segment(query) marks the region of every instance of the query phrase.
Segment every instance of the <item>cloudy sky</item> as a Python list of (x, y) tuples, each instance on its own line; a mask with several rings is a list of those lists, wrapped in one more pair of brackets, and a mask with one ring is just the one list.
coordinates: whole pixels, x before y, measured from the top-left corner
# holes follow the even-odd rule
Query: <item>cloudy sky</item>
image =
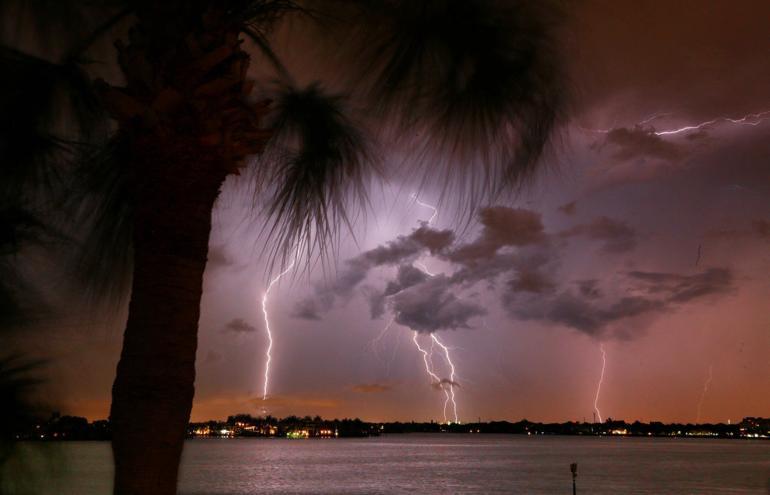
[[(300, 273), (291, 270), (272, 288), (267, 303), (274, 342), (267, 401), (262, 399), (267, 339), (261, 302), (268, 282), (265, 247), (257, 238), (262, 219), (254, 217), (244, 185), (230, 180), (216, 208), (210, 259), (204, 283), (194, 420), (224, 417), (237, 412), (359, 417), (370, 420), (444, 420), (445, 393), (454, 392), (459, 419), (591, 420), (605, 351), (605, 374), (597, 404), (602, 417), (674, 421), (717, 421), (770, 413), (770, 112), (770, 78), (770, 48), (766, 26), (770, 11), (768, 2), (617, 2), (583, 1), (570, 20), (565, 40), (577, 101), (559, 141), (536, 180), (511, 201), (481, 206), (468, 226), (459, 220), (452, 200), (390, 175), (386, 184), (372, 188), (372, 210), (355, 223), (355, 238), (343, 238), (335, 263)], [(71, 317), (46, 326), (30, 347), (46, 352), (55, 371), (49, 392), (64, 412), (96, 418), (106, 417), (125, 313), (113, 317)], [(448, 352), (455, 367), (454, 378), (444, 356)]]

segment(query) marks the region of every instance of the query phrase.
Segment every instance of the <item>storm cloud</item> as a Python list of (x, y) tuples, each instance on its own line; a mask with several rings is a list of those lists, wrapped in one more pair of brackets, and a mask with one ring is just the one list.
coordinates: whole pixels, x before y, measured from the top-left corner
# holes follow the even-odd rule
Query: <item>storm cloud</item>
[[(354, 290), (365, 280), (370, 270), (377, 267), (398, 265), (413, 261), (426, 251), (434, 255), (443, 252), (454, 242), (454, 233), (450, 230), (439, 230), (433, 229), (423, 222), (420, 227), (416, 229), (408, 236), (399, 236), (394, 240), (374, 248), (346, 261), (340, 273), (331, 284), (316, 283), (313, 295), (298, 302), (292, 313), (295, 317), (312, 320), (319, 319), (321, 314), (331, 309), (334, 305), (337, 299), (349, 299), (352, 295)], [(378, 304), (375, 297), (372, 308)]]
[(242, 318), (235, 318), (226, 323), (223, 330), (227, 332), (244, 333), (251, 333), (256, 331), (256, 327), (252, 326)]
[(665, 139), (655, 133), (655, 129), (651, 127), (637, 126), (633, 127), (624, 127), (612, 129), (607, 133), (603, 142), (599, 145), (597, 149), (609, 148), (612, 159), (616, 161), (628, 161), (638, 159), (654, 159), (668, 161), (674, 161), (684, 157), (685, 151), (680, 145)]
[(637, 235), (634, 229), (624, 222), (620, 221), (604, 216), (600, 216), (591, 222), (586, 224), (579, 225), (562, 232), (560, 235), (565, 238), (579, 236), (603, 242), (601, 250), (606, 253), (624, 253), (633, 250), (637, 243)]
[(393, 310), (396, 317), (396, 322), (420, 333), (430, 333), (440, 330), (470, 328), (469, 320), (477, 316), (481, 316), (487, 313), (485, 309), (478, 304), (468, 300), (463, 300), (450, 291), (451, 283), (449, 278), (442, 274), (431, 278), (423, 283), (401, 291), (392, 297)]
[(706, 297), (727, 294), (733, 289), (733, 275), (727, 268), (712, 268), (693, 275), (670, 273), (633, 271), (622, 274), (621, 287), (614, 296), (603, 297), (595, 280), (577, 282), (578, 292), (568, 288), (559, 292), (552, 297), (521, 299), (511, 292), (504, 296), (503, 301), (512, 317), (524, 320), (534, 320), (565, 326), (598, 338), (613, 336), (627, 338), (631, 337), (627, 328), (621, 328), (616, 324), (640, 317), (653, 318), (689, 303)]
[(466, 264), (478, 260), (493, 257), (502, 247), (524, 246), (538, 243), (545, 239), (544, 230), (540, 214), (526, 209), (497, 206), (480, 209), (478, 217), (483, 229), (477, 239), (470, 243), (462, 245), (448, 254), (447, 258), (453, 262)]

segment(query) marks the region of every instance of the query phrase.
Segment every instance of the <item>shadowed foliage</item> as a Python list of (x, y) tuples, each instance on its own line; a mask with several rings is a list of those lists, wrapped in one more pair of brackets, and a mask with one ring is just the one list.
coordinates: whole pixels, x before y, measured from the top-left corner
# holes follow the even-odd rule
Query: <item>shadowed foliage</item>
[(345, 114), (341, 97), (326, 96), (317, 83), (301, 90), (284, 85), (277, 94), (269, 126), (273, 133), (266, 150), (256, 167), (258, 190), (272, 191), (267, 212), (274, 220), (267, 233), (280, 253), (294, 255), (293, 250), (304, 246), (308, 258), (317, 250), (323, 254), (334, 238), (336, 225), (351, 225), (347, 207), (352, 200), (362, 209), (366, 203), (366, 186), (370, 176), (379, 172), (377, 157), (372, 151), (369, 139)]
[(368, 109), (393, 138), (406, 143), (411, 152), (407, 162), (427, 166), (429, 174), (439, 163), (445, 178), (444, 185), (451, 187), (462, 181), (461, 187), (475, 204), (520, 183), (530, 177), (556, 126), (564, 115), (567, 99), (567, 84), (556, 42), (557, 29), (564, 14), (560, 1), (533, 2), (488, 0), (461, 2), (433, 0), (418, 2), (404, 0), (372, 0), (364, 2), (337, 2), (338, 9), (326, 26), (344, 42), (343, 60), (355, 69), (346, 71), (358, 96), (365, 100)]
[(0, 72), (4, 73), (0, 81), (0, 112), (3, 116), (0, 126), (0, 194), (5, 198), (15, 195), (30, 194), (32, 189), (41, 185), (49, 185), (63, 172), (62, 168), (71, 163), (82, 137), (88, 139), (105, 120), (89, 78), (84, 70), (75, 63), (58, 64), (5, 47), (0, 46)]
[(61, 234), (48, 226), (35, 214), (12, 204), (8, 204), (0, 208), (0, 337), (6, 332), (24, 327), (33, 320), (32, 315), (40, 315), (45, 306), (45, 301), (35, 286), (26, 280), (19, 266), (20, 257), (25, 250), (32, 247), (49, 247), (54, 241), (63, 240)]

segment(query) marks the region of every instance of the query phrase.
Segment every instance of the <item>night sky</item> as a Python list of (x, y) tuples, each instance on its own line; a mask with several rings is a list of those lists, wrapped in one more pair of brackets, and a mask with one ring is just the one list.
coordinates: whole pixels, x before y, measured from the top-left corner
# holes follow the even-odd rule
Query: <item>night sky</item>
[[(431, 331), (448, 347), (456, 369), (454, 390), (460, 421), (525, 418), (542, 421), (591, 420), (604, 347), (607, 365), (598, 404), (602, 416), (629, 420), (696, 421), (718, 421), (770, 414), (770, 112), (770, 83), (770, 2), (665, 2), (585, 1), (573, 12), (564, 39), (577, 101), (539, 175), (514, 199), (482, 206), (466, 228), (451, 197), (445, 197), (432, 224), (433, 210), (419, 203), (438, 205), (441, 191), (417, 187), (394, 173), (371, 189), (372, 209), (354, 222), (355, 239), (344, 235), (332, 264), (296, 274), (292, 270), (272, 289), (268, 303), (274, 340), (269, 399), (262, 401), (266, 338), (260, 300), (269, 280), (264, 243), (257, 238), (264, 218), (251, 219), (251, 198), (243, 178), (228, 180), (214, 213), (214, 229), (204, 287), (193, 420), (220, 418), (239, 412), (358, 417), (369, 420), (443, 420), (444, 392), (432, 383), (412, 338), (416, 329), (421, 347), (431, 349)], [(106, 418), (125, 316), (88, 316), (75, 312), (46, 324), (26, 348), (48, 357), (51, 376), (46, 395), (65, 413)], [(433, 365), (448, 391), (450, 374), (441, 349), (434, 344)], [(680, 132), (669, 132), (709, 121), (713, 123)]]

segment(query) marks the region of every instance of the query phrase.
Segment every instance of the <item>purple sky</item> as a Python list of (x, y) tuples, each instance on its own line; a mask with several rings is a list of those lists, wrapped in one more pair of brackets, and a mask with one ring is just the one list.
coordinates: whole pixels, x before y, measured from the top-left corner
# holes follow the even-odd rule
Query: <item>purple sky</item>
[[(455, 391), (459, 419), (590, 420), (602, 362), (599, 346), (603, 343), (608, 361), (598, 405), (602, 415), (633, 420), (696, 421), (720, 421), (770, 412), (770, 112), (738, 124), (722, 120), (770, 110), (770, 60), (766, 27), (770, 6), (763, 2), (685, 2), (673, 6), (654, 1), (627, 3), (588, 1), (571, 19), (568, 33), (571, 73), (579, 100), (559, 143), (533, 184), (510, 202), (482, 206), (467, 229), (459, 228), (452, 199), (446, 197), (433, 224), (426, 225), (433, 212), (409, 197), (416, 189), (393, 174), (385, 185), (372, 187), (372, 211), (355, 223), (356, 239), (343, 239), (336, 265), (283, 279), (272, 291), (268, 302), (274, 339), (269, 400), (262, 401), (266, 338), (260, 299), (268, 281), (263, 244), (255, 238), (263, 219), (251, 219), (250, 196), (236, 179), (228, 182), (217, 206), (200, 323), (197, 392), (192, 419), (201, 420), (240, 412), (360, 417), (371, 420), (443, 420), (444, 394), (426, 373), (423, 357), (413, 343), (413, 330), (419, 331), (418, 343), (430, 350), (431, 331), (449, 348), (456, 368)], [(50, 391), (68, 413), (106, 417), (124, 314), (117, 318), (85, 322), (76, 317), (45, 329), (47, 338), (30, 345), (43, 347), (58, 372)], [(434, 345), (433, 366), (440, 379), (449, 379), (449, 369)], [(420, 201), (436, 205), (440, 193), (429, 188), (419, 192)], [(682, 133), (664, 133), (714, 119), (715, 123)], [(710, 367), (714, 377), (703, 394)]]

